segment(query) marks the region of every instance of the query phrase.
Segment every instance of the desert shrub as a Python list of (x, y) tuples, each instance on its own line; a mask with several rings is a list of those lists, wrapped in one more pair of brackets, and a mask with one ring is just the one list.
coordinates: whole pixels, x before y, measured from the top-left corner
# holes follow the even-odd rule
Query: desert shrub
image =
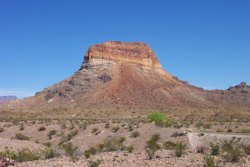
[(203, 123), (203, 128), (208, 129), (212, 128), (211, 127), (211, 124), (207, 123), (205, 123), (204, 125)]
[(222, 129), (217, 129), (216, 132), (221, 133), (225, 131)]
[(250, 134), (250, 129), (242, 129), (241, 128), (240, 133), (245, 133)]
[(249, 155), (250, 155), (250, 145), (243, 145), (243, 148), (246, 154)]
[(107, 129), (111, 126), (110, 125), (109, 123), (106, 123), (104, 127)]
[(176, 145), (176, 143), (170, 141), (166, 141), (163, 145), (164, 149), (171, 150), (175, 149)]
[(24, 130), (24, 126), (23, 123), (22, 123), (19, 128), (20, 131), (23, 131)]
[(96, 133), (98, 130), (98, 128), (93, 128), (91, 132), (92, 133)]
[(184, 126), (180, 124), (179, 123), (174, 121), (175, 122), (171, 122), (171, 126), (175, 128), (179, 129)]
[(56, 152), (52, 149), (46, 149), (44, 152), (44, 157), (45, 159), (49, 159), (53, 158), (57, 156)]
[(128, 131), (131, 131), (129, 132), (133, 131), (133, 125), (129, 124), (128, 127)]
[(130, 153), (132, 153), (134, 149), (134, 148), (131, 144), (131, 146), (126, 147), (126, 150)]
[(140, 133), (138, 131), (134, 131), (133, 133), (132, 131), (131, 137), (136, 138), (140, 136)]
[(49, 139), (52, 139), (52, 136), (56, 134), (56, 130), (50, 130), (48, 134)]
[(59, 145), (61, 145), (66, 142), (70, 141), (72, 138), (78, 134), (78, 130), (73, 130), (75, 131), (71, 131), (67, 136), (63, 136), (60, 140)]
[(51, 147), (52, 143), (51, 145), (51, 142), (47, 142), (43, 144), (43, 145), (47, 147)]
[(239, 144), (239, 139), (233, 138), (231, 140), (227, 140), (223, 141), (221, 148), (222, 153), (222, 157), (223, 157), (225, 161), (230, 162), (244, 162), (244, 158), (245, 156)]
[(66, 154), (67, 155), (71, 157), (73, 157), (75, 152), (78, 148), (79, 147), (75, 146), (70, 142), (70, 143), (65, 144), (62, 146)]
[(159, 140), (160, 136), (157, 134), (156, 134), (152, 136), (151, 139), (146, 142), (146, 148), (145, 146), (146, 152), (147, 154), (149, 159), (152, 159), (154, 156), (155, 152), (161, 148), (160, 145), (156, 142)]
[(113, 127), (112, 130), (113, 134), (114, 133), (118, 132), (120, 128), (117, 126), (118, 127)]
[(62, 123), (61, 125), (61, 129), (66, 129), (67, 127), (65, 123)]
[(4, 128), (0, 127), (0, 133), (4, 132)]
[(205, 163), (204, 167), (220, 167), (218, 163), (216, 162), (215, 161), (213, 157), (209, 156), (205, 156), (204, 159)]
[(228, 133), (232, 133), (234, 131), (232, 129), (228, 129), (227, 131)]
[(175, 132), (170, 136), (172, 137), (176, 137), (174, 138), (179, 137), (187, 135), (186, 134), (182, 132)]
[(19, 151), (15, 160), (18, 162), (32, 161), (39, 160), (40, 158), (40, 156), (39, 155), (34, 153), (31, 151), (27, 149), (22, 149), (24, 150)]
[(219, 155), (220, 151), (220, 146), (217, 144), (210, 143), (211, 156), (212, 154), (214, 156)]
[(103, 144), (103, 146), (104, 146), (102, 150), (99, 150), (105, 152), (110, 152), (120, 150), (124, 150), (125, 147), (123, 143), (124, 143), (125, 139), (124, 137), (120, 137), (118, 138), (114, 137), (110, 139), (106, 139)]
[(93, 147), (92, 147), (87, 150), (85, 150), (84, 154), (85, 158), (89, 158), (91, 154), (92, 155), (95, 155), (97, 153), (97, 149)]
[(45, 127), (41, 127), (37, 130), (40, 131), (45, 131), (47, 129)]
[(205, 135), (204, 133), (199, 133), (199, 135), (197, 136), (201, 137)]
[(95, 161), (92, 160), (88, 161), (88, 167), (99, 167), (99, 165), (100, 165), (102, 161), (101, 160), (97, 160)]
[(82, 122), (79, 124), (79, 128), (83, 130), (86, 130), (88, 125), (88, 123), (86, 122)]
[(97, 135), (102, 132), (98, 130), (100, 129), (96, 128), (93, 128), (91, 132), (92, 133), (96, 135)]
[(18, 153), (8, 150), (8, 148), (5, 148), (5, 151), (1, 152), (0, 153), (0, 159), (8, 158), (14, 160), (18, 162), (21, 162), (32, 161), (40, 159), (40, 156), (39, 155), (34, 153), (27, 149), (23, 149), (17, 152)]
[(165, 127), (169, 127), (170, 125), (167, 117), (163, 114), (159, 112), (154, 112), (150, 114), (146, 117), (150, 120), (150, 121), (155, 122), (156, 125), (158, 126)]
[(20, 133), (17, 133), (15, 137), (16, 139), (21, 140), (29, 140), (30, 138), (29, 137), (24, 135)]
[(177, 157), (181, 157), (186, 149), (187, 147), (187, 145), (182, 142), (178, 142), (177, 144), (176, 142), (175, 153)]
[(201, 122), (199, 122), (195, 124), (195, 127), (198, 128), (202, 127), (203, 123)]

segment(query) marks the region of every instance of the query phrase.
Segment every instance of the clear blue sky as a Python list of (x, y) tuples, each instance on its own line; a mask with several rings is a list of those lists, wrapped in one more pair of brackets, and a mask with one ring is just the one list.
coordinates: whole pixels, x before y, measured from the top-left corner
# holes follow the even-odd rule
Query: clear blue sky
[(208, 89), (225, 89), (231, 85), (235, 85), (243, 81), (250, 82), (250, 0), (134, 0), (119, 1), (115, 0), (95, 0), (91, 1), (77, 0), (4, 0), (0, 2), (0, 95), (16, 94), (20, 97), (26, 97), (72, 75), (81, 65), (84, 53), (90, 45), (111, 40), (126, 41), (145, 41), (155, 51), (164, 69), (183, 80), (200, 87)]

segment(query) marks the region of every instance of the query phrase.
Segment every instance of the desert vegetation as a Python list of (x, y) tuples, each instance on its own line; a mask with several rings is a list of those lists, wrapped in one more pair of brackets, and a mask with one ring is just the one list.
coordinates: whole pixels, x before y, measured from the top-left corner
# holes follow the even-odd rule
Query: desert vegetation
[[(104, 165), (109, 162), (108, 157), (113, 157), (113, 159), (117, 159), (117, 163), (129, 163), (128, 159), (143, 159), (139, 161), (150, 165), (160, 162), (169, 163), (169, 166), (176, 164), (182, 165), (188, 163), (193, 166), (218, 167), (237, 167), (241, 164), (249, 164), (250, 144), (247, 139), (232, 137), (237, 134), (247, 136), (249, 125), (245, 123), (211, 122), (201, 123), (202, 121), (187, 122), (186, 120), (176, 120), (167, 116), (165, 113), (153, 112), (145, 117), (128, 120), (37, 120), (32, 120), (12, 121), (13, 123), (6, 121), (0, 122), (0, 126), (3, 129), (0, 134), (0, 141), (10, 140), (21, 142), (19, 148), (15, 149), (12, 147), (0, 149), (0, 159), (10, 158), (20, 165), (25, 162), (30, 163), (38, 160), (43, 161), (64, 159), (64, 157), (69, 157), (68, 163), (74, 163), (81, 162), (86, 164), (86, 166), (99, 166)], [(205, 139), (210, 141), (209, 144), (205, 144), (201, 146), (197, 146), (196, 151), (193, 150), (192, 139), (189, 138), (189, 133), (193, 134), (192, 129), (195, 131), (199, 140)], [(217, 133), (221, 135), (233, 135), (230, 139), (219, 138), (215, 141), (207, 138), (210, 134)], [(237, 133), (227, 132), (227, 129), (231, 129)], [(20, 132), (20, 127), (24, 127)], [(32, 147), (28, 146), (32, 143)]]

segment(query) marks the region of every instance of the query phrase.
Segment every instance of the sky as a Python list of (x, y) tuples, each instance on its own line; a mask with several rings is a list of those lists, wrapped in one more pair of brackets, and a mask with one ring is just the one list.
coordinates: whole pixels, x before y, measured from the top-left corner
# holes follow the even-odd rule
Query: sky
[(136, 41), (142, 41), (148, 44), (156, 53), (164, 69), (175, 76), (196, 86), (208, 89), (226, 89), (230, 86), (238, 84), (243, 81), (250, 83), (250, 0), (134, 0), (119, 1), (115, 0), (93, 0), (89, 1), (77, 0), (0, 0), (0, 95), (16, 95), (21, 98), (34, 95), (35, 92), (40, 91), (49, 86), (70, 76), (80, 68), (84, 54), (90, 45), (112, 40), (129, 42)]

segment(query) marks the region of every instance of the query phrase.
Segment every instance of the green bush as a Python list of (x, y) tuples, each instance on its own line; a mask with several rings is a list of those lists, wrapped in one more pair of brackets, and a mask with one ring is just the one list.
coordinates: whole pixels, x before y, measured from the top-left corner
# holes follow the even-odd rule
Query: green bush
[(126, 147), (126, 150), (130, 153), (132, 153), (134, 149), (134, 148), (131, 144), (131, 146)]
[(0, 127), (0, 132), (1, 134), (4, 130), (4, 128)]
[(113, 127), (112, 130), (113, 133), (119, 132), (117, 131), (121, 128), (117, 127)]
[(85, 157), (85, 158), (89, 158), (91, 154), (92, 155), (95, 155), (97, 153), (97, 149), (93, 147), (89, 148), (87, 151), (86, 149), (84, 153)]
[(250, 145), (244, 145), (243, 148), (246, 154), (249, 155), (250, 155)]
[(0, 153), (0, 159), (8, 158), (16, 161), (17, 162), (21, 162), (32, 161), (40, 159), (40, 155), (38, 154), (36, 154), (27, 149), (23, 149), (17, 152), (18, 153), (8, 150), (8, 148), (5, 148), (5, 151), (1, 152)]
[(169, 127), (170, 125), (168, 121), (168, 118), (163, 114), (159, 112), (154, 112), (150, 114), (146, 117), (150, 120), (150, 121), (155, 122), (156, 125), (158, 126), (165, 127)]
[(96, 133), (98, 130), (98, 128), (93, 128), (91, 132), (92, 133)]
[(105, 152), (111, 152), (120, 150), (124, 150), (125, 148), (124, 144), (125, 138), (123, 137), (118, 137), (120, 138), (114, 137), (110, 139), (106, 139), (100, 148), (102, 147), (102, 149), (100, 149), (100, 151)]
[(52, 149), (46, 149), (44, 153), (45, 160), (46, 159), (50, 159), (56, 157), (56, 152)]
[(177, 157), (181, 157), (186, 149), (187, 147), (187, 145), (181, 142), (178, 142), (176, 145), (175, 149), (175, 153)]
[(221, 148), (222, 153), (222, 157), (223, 157), (225, 161), (230, 162), (244, 162), (244, 158), (245, 156), (242, 150), (241, 151), (241, 147), (239, 143), (240, 140), (235, 138), (232, 138), (232, 139), (228, 141), (228, 140), (223, 141)]
[(107, 130), (110, 126), (110, 124), (108, 123), (107, 124), (106, 122), (105, 127)]
[(88, 160), (88, 167), (98, 167), (101, 163), (103, 161), (99, 160), (94, 161), (90, 160), (89, 162)]
[(133, 132), (132, 131), (131, 137), (136, 138), (140, 136), (140, 133), (137, 131)]
[(73, 130), (75, 131), (71, 131), (67, 136), (63, 136), (60, 140), (59, 145), (61, 145), (66, 142), (70, 141), (72, 138), (78, 134), (78, 130)]
[(18, 162), (32, 161), (39, 160), (40, 158), (40, 156), (39, 155), (34, 153), (27, 149), (22, 149), (24, 150), (19, 151), (17, 155), (15, 160)]
[(53, 137), (56, 133), (56, 130), (50, 130), (48, 134), (49, 139), (51, 140), (52, 139), (52, 135)]
[(243, 129), (239, 132), (241, 133), (245, 133), (250, 134), (250, 129)]
[(168, 150), (172, 150), (176, 148), (176, 143), (170, 141), (166, 141), (163, 145), (164, 148)]
[(24, 130), (24, 126), (25, 125), (21, 124), (19, 130), (22, 131)]
[(65, 144), (64, 143), (63, 148), (66, 154), (67, 155), (71, 157), (73, 157), (75, 152), (78, 148), (79, 147), (75, 146), (70, 142), (70, 143)]
[(45, 131), (47, 129), (45, 127), (41, 127), (37, 130), (40, 131)]
[(210, 156), (207, 156), (203, 159), (205, 160), (205, 164), (204, 167), (220, 167), (218, 163), (215, 162), (214, 158)]
[(51, 145), (51, 142), (47, 142), (43, 144), (43, 145), (47, 147), (51, 147), (52, 143)]
[(157, 134), (156, 134), (152, 136), (150, 140), (146, 142), (146, 148), (145, 146), (146, 152), (147, 154), (149, 159), (152, 159), (154, 156), (155, 152), (161, 148), (160, 145), (156, 142), (159, 140), (160, 136)]
[(211, 155), (215, 156), (218, 155), (219, 155), (220, 151), (220, 146), (217, 144), (215, 144), (211, 143), (210, 146), (211, 151)]
[(29, 137), (24, 135), (20, 133), (17, 133), (15, 137), (16, 139), (21, 140), (30, 140), (30, 138)]
[(187, 135), (186, 134), (182, 132), (175, 132), (170, 136), (172, 137), (176, 137), (174, 138), (179, 137)]

